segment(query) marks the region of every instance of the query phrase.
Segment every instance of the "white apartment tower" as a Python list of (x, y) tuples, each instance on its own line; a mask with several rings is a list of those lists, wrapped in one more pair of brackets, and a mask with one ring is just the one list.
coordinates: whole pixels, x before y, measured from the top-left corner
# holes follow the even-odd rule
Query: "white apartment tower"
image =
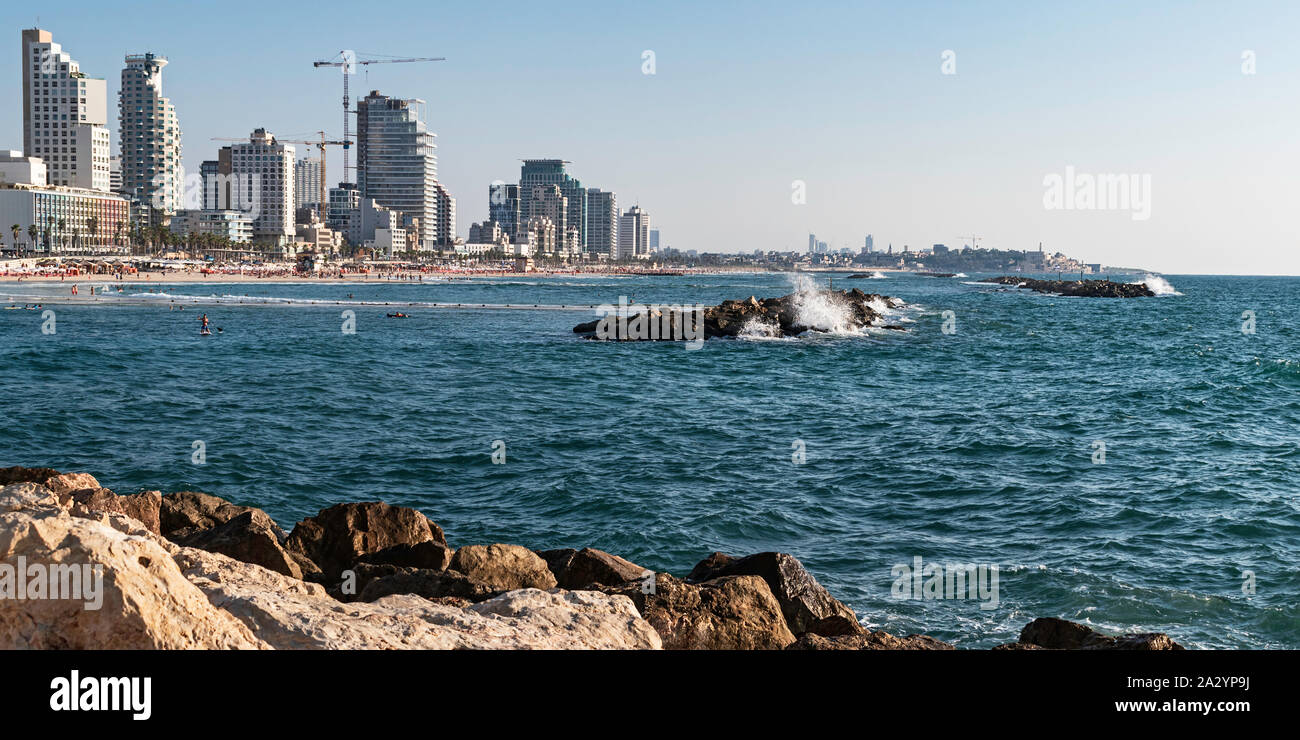
[(638, 206), (634, 206), (621, 216), (619, 220), (619, 235), (617, 247), (619, 259), (638, 258), (646, 257), (650, 254), (649, 243), (649, 216)]
[[(159, 225), (184, 206), (184, 175), (182, 161), (181, 135), (174, 106), (162, 93), (162, 69), (168, 62), (166, 58), (151, 53), (126, 55), (119, 95), (119, 135), (122, 179), (121, 192), (129, 197), (138, 221), (144, 224)], [(155, 214), (160, 217), (158, 224), (153, 224)]]
[(373, 91), (357, 105), (357, 184), (362, 198), (372, 198), (384, 207), (401, 212), (406, 222), (415, 226), (421, 246), (427, 250), (436, 244), (452, 241), (439, 233), (439, 224), (446, 224), (439, 214), (439, 185), (437, 181), (435, 135), (428, 130), (423, 112), (426, 102), (418, 99), (397, 99)]
[(283, 245), (292, 242), (296, 233), (295, 219), (294, 167), (296, 152), (293, 145), (279, 143), (271, 133), (260, 128), (253, 131), (248, 143), (238, 143), (229, 147), (229, 178), (236, 192), (232, 194), (232, 203), (223, 208), (244, 211), (253, 218), (253, 240)]
[(111, 144), (107, 124), (107, 90), (105, 80), (88, 78), (80, 71), (79, 64), (53, 42), (51, 32), (39, 29), (23, 29), (21, 33), (23, 74), (23, 151), (26, 156), (40, 157), (47, 164), (50, 185), (84, 188), (108, 192), (110, 188), (109, 164)]

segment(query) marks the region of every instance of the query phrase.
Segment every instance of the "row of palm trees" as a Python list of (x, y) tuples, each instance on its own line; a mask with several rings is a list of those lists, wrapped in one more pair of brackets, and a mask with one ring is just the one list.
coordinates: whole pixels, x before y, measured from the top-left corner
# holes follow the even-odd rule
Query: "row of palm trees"
[[(126, 248), (129, 255), (150, 256), (178, 248), (193, 252), (220, 249), (245, 249), (259, 252), (259, 246), (237, 243), (224, 235), (200, 233), (179, 234), (162, 225), (127, 224), (120, 220), (114, 223), (110, 246)], [(19, 224), (12, 224), (9, 229), (12, 236), (13, 251), (20, 254), (40, 253), (53, 254), (56, 249), (64, 252), (87, 251), (92, 247), (101, 247), (106, 245), (92, 241), (100, 232), (100, 218), (91, 216), (70, 228), (67, 219), (48, 217), (43, 229), (32, 223), (26, 230), (27, 241), (25, 245), (20, 241), (24, 232)]]

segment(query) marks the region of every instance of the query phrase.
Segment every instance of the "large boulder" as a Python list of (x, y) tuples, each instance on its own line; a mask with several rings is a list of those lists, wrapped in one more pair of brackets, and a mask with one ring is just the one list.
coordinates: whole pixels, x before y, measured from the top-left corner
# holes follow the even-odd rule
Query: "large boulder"
[(1049, 649), (1080, 650), (1182, 650), (1185, 649), (1164, 633), (1141, 633), (1127, 634), (1117, 637), (1104, 635), (1083, 624), (1057, 618), (1038, 618), (1024, 627), (1019, 638), (1019, 643)]
[(603, 586), (619, 586), (651, 577), (653, 573), (618, 556), (591, 548), (585, 548), (581, 550), (567, 549), (540, 551), (536, 554), (543, 559), (554, 576), (558, 587), (568, 589), (590, 589)]
[(788, 646), (786, 650), (954, 650), (952, 645), (928, 636), (915, 634), (902, 637), (898, 637), (884, 631), (872, 632), (868, 631), (858, 634), (827, 637), (811, 633), (802, 634), (796, 642)]
[(93, 475), (82, 473), (66, 473), (49, 478), (44, 483), (45, 487), (57, 496), (61, 497), (72, 492), (87, 489), (101, 489), (100, 485)]
[(52, 648), (93, 650), (114, 649), (258, 649), (267, 647), (247, 626), (212, 605), (202, 593), (182, 576), (161, 540), (133, 520), (116, 513), (91, 512), (91, 516), (73, 516), (59, 504), (56, 494), (27, 483), (0, 489), (0, 613), (0, 649)]
[(499, 591), (507, 591), (524, 588), (549, 589), (556, 587), (557, 581), (544, 560), (532, 551), (517, 545), (494, 544), (490, 545), (472, 545), (459, 548), (451, 560), (450, 568)]
[(274, 523), (261, 509), (250, 509), (224, 523), (208, 529), (201, 529), (188, 536), (178, 540), (177, 544), (222, 554), (243, 562), (256, 564), (284, 575), (299, 579), (303, 578), (303, 568), (300, 562), (281, 546)]
[[(250, 511), (256, 512), (270, 520), (263, 510), (257, 508), (237, 505), (216, 496), (198, 492), (185, 491), (170, 493), (162, 497), (160, 508), (160, 533), (174, 541), (187, 538), (199, 531), (219, 526)], [(282, 543), (287, 536), (280, 527), (272, 522), (273, 531)]]
[(390, 595), (371, 602), (342, 603), (328, 596), (321, 585), (304, 582), (202, 550), (177, 547), (174, 556), (186, 577), (207, 595), (212, 604), (240, 619), (255, 631), (258, 636), (277, 649), (658, 649), (661, 645), (658, 635), (637, 613), (631, 601), (625, 597), (591, 592), (521, 590), (464, 608), (410, 595)]
[(139, 521), (150, 531), (160, 535), (160, 514), (162, 498), (160, 491), (147, 491), (135, 494), (119, 495), (106, 488), (88, 488), (68, 492), (60, 496), (61, 501), (72, 507), (75, 512), (84, 510), (123, 514)]
[(444, 569), (450, 552), (441, 528), (418, 510), (377, 502), (338, 504), (298, 523), (286, 541), (288, 549), (302, 554), (319, 566), (326, 579), (337, 581), (342, 572), (363, 558), (372, 563), (386, 562), (385, 553), (392, 555), (397, 564), (438, 567), (430, 564), (440, 560)]
[(730, 576), (698, 584), (686, 583), (666, 573), (657, 573), (652, 588), (649, 581), (603, 590), (628, 596), (661, 637), (665, 649), (688, 650), (725, 650), (782, 649), (796, 640), (786, 624), (779, 604), (764, 580), (756, 576)]
[(795, 634), (810, 632), (827, 635), (861, 632), (856, 616), (852, 610), (829, 594), (803, 566), (798, 559), (786, 553), (766, 552), (739, 558), (715, 552), (695, 566), (687, 577), (687, 581), (697, 583), (725, 576), (742, 575), (755, 575), (764, 579), (780, 604), (790, 629)]

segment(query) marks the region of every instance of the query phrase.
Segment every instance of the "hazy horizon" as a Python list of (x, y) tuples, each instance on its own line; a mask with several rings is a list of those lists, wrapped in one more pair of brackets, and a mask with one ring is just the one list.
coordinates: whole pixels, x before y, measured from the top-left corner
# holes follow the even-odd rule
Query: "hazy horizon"
[[(805, 250), (810, 232), (833, 247), (859, 249), (870, 232), (878, 249), (962, 244), (973, 233), (983, 248), (1056, 250), (1085, 261), (1178, 274), (1300, 275), (1296, 231), (1285, 227), (1300, 192), (1290, 170), (1300, 150), (1294, 131), (1300, 56), (1290, 38), (1300, 10), (1278, 1), (1231, 6), (1158, 2), (1139, 9), (1113, 1), (1082, 7), (1016, 7), (1013, 3), (819, 4), (811, 6), (759, 3), (741, 10), (676, 3), (621, 6), (580, 2), (551, 7), (506, 2), (483, 8), (399, 2), (372, 2), (363, 9), (322, 1), (308, 13), (243, 2), (176, 8), (161, 2), (121, 2), (110, 11), (75, 0), (39, 10), (39, 27), (48, 30), (89, 76), (109, 80), (109, 126), (117, 149), (116, 97), (124, 54), (151, 51), (168, 57), (163, 90), (177, 107), (188, 173), (223, 145), (211, 137), (241, 137), (261, 126), (286, 139), (341, 134), (340, 72), (311, 66), (348, 48), (361, 55), (444, 56), (448, 61), (364, 67), (351, 81), (354, 99), (370, 90), (427, 100), (429, 126), (437, 134), (439, 178), (457, 200), (457, 235), (486, 217), (488, 184), (516, 181), (520, 158), (563, 157), (584, 185), (617, 192), (621, 210), (639, 202), (667, 246), (704, 251)], [(1047, 178), (1071, 172), (1150, 183), (1145, 202), (1108, 210), (1046, 208)], [(21, 102), (19, 30), (37, 25), (37, 14), (7, 6), (8, 69), (1, 90)], [(0, 119), (0, 149), (21, 149), (22, 123), (18, 110)], [(339, 180), (339, 153), (329, 160), (330, 182)], [(653, 74), (647, 74), (646, 51), (653, 51)]]

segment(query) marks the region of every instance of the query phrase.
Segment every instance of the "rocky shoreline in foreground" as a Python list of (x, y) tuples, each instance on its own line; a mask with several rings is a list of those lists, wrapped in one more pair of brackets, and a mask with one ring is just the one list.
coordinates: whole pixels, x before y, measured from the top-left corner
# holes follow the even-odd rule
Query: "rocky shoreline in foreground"
[[(0, 469), (0, 649), (629, 649), (946, 650), (954, 646), (926, 635), (897, 636), (864, 628), (851, 608), (834, 598), (794, 556), (776, 551), (737, 557), (713, 552), (683, 577), (650, 571), (613, 554), (590, 548), (535, 551), (509, 544), (449, 546), (441, 528), (420, 511), (376, 501), (331, 505), (285, 532), (264, 511), (197, 492), (115, 494), (88, 474), (12, 466)], [(1048, 617), (1027, 624), (1016, 642), (993, 649), (1183, 649), (1162, 632), (1107, 637), (1082, 624)], [(84, 600), (15, 595), (12, 572), (42, 572), (63, 567), (100, 568), (99, 608), (88, 608)]]
[(984, 279), (977, 282), (1021, 287), (1041, 293), (1053, 294), (1071, 297), (1097, 297), (1120, 298), (1154, 297), (1155, 293), (1143, 283), (1124, 283), (1107, 280), (1042, 280), (1012, 276), (1002, 276)]

